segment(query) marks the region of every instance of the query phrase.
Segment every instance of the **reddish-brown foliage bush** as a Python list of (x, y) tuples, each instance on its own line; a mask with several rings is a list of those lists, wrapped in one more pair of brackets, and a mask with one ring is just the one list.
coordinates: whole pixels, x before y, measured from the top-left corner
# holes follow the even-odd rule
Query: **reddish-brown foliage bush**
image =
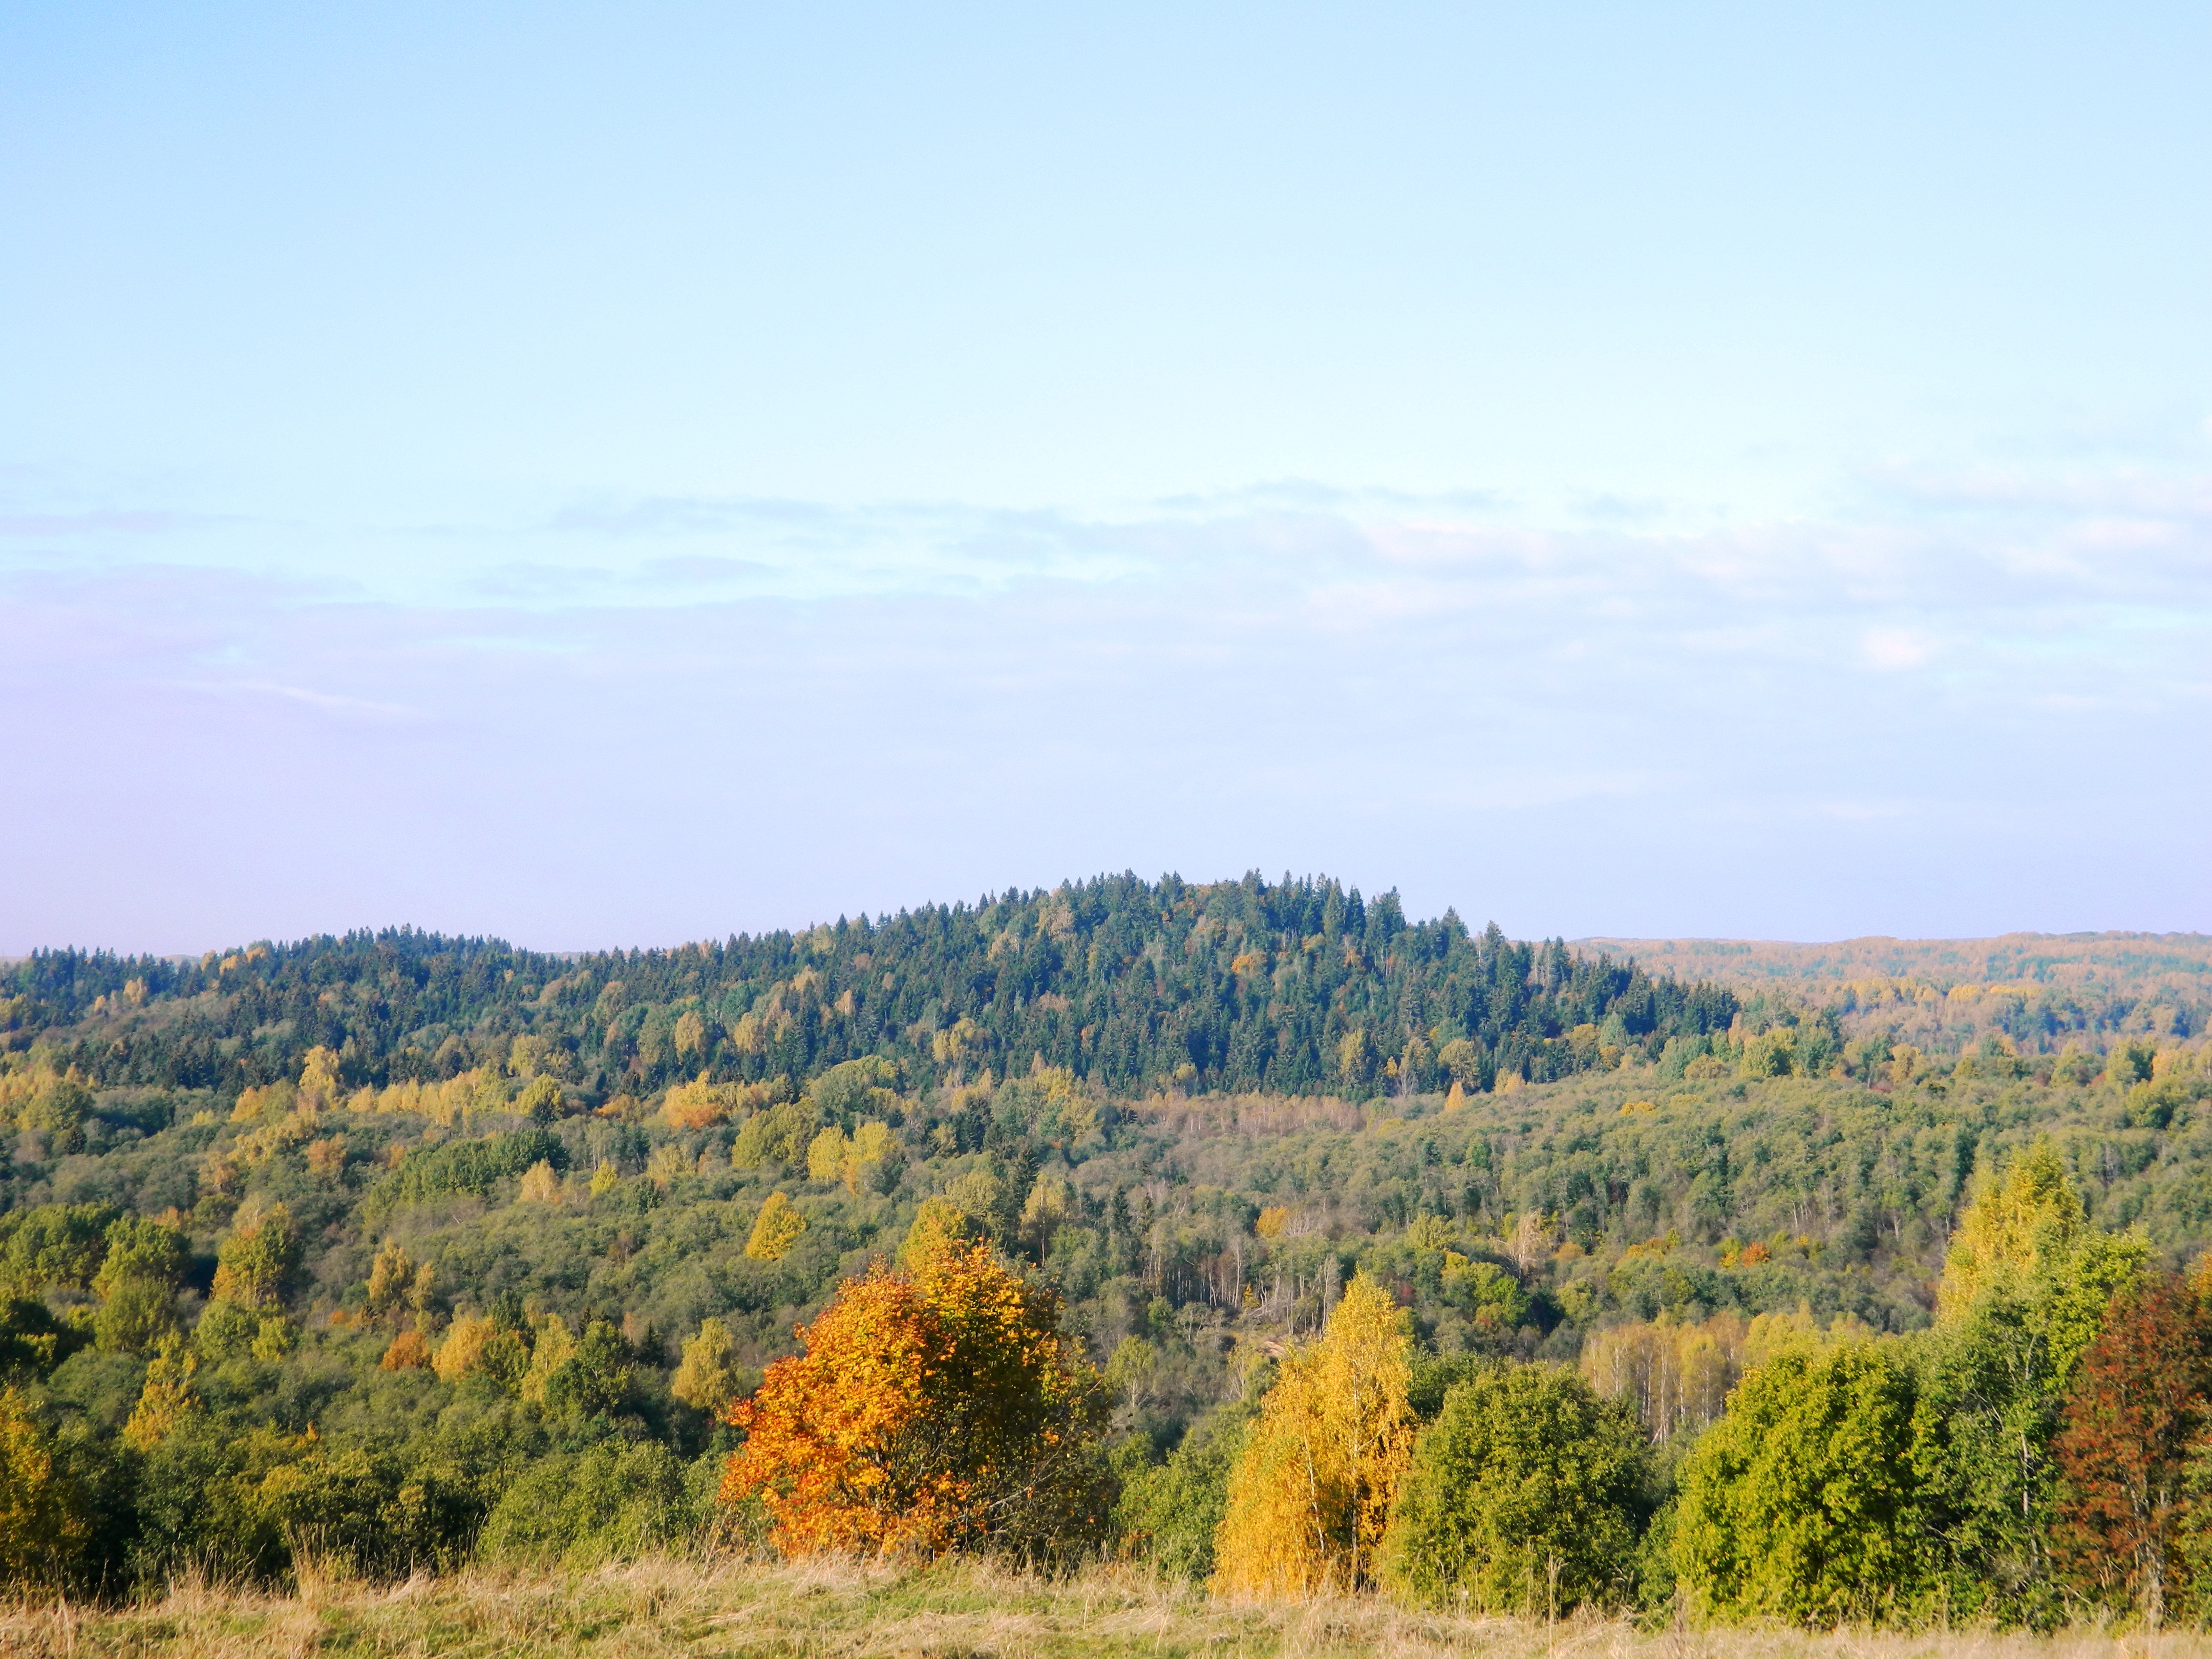
[(2132, 1604), (2154, 1623), (2172, 1597), (2175, 1547), (2188, 1506), (2185, 1479), (2191, 1446), (2206, 1421), (2205, 1390), (2212, 1380), (2205, 1308), (2189, 1286), (2166, 1274), (2115, 1299), (2100, 1334), (2085, 1356), (2053, 1449), (2063, 1477), (2051, 1534), (2057, 1559), (2081, 1589), (2100, 1600)]

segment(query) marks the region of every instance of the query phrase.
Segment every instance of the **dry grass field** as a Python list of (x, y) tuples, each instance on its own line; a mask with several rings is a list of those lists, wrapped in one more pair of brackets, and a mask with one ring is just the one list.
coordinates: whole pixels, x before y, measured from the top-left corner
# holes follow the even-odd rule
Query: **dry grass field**
[(0, 1615), (0, 1655), (63, 1655), (93, 1659), (302, 1659), (306, 1656), (605, 1656), (606, 1659), (673, 1659), (673, 1656), (892, 1656), (971, 1659), (1079, 1655), (1170, 1656), (1478, 1656), (1481, 1659), (2212, 1659), (2212, 1639), (2197, 1633), (2071, 1632), (2049, 1638), (1958, 1632), (1918, 1634), (1673, 1630), (1648, 1633), (1597, 1619), (1547, 1623), (1419, 1613), (1371, 1598), (1224, 1607), (1194, 1590), (1108, 1571), (1054, 1582), (961, 1563), (913, 1571), (843, 1565), (783, 1565), (722, 1560), (659, 1559), (564, 1574), (471, 1573), (386, 1588), (309, 1582), (289, 1598), (180, 1585), (161, 1602), (125, 1609), (19, 1607)]

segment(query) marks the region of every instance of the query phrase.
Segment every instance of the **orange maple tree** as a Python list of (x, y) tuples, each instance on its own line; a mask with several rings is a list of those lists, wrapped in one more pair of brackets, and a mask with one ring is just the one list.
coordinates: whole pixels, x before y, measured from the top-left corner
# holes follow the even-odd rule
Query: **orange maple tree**
[(720, 1492), (724, 1503), (757, 1497), (773, 1523), (772, 1541), (787, 1554), (932, 1555), (985, 1544), (1031, 1556), (1053, 1557), (1093, 1537), (1105, 1519), (1097, 1438), (1105, 1406), (1097, 1375), (1058, 1333), (1059, 1299), (1008, 1267), (988, 1245), (951, 1240), (899, 1269), (879, 1265), (866, 1276), (847, 1280), (819, 1317), (799, 1332), (805, 1351), (771, 1365), (755, 1395), (732, 1407), (729, 1419), (749, 1437), (727, 1465)]

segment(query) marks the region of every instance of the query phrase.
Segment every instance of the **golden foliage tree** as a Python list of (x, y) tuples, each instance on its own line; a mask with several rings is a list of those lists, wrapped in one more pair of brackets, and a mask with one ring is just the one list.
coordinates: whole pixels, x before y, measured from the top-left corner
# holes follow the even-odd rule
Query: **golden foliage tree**
[(80, 1557), (90, 1531), (80, 1493), (57, 1463), (46, 1437), (33, 1418), (24, 1396), (12, 1385), (0, 1391), (0, 1571), (13, 1589), (58, 1584)]
[(1362, 1274), (1347, 1287), (1321, 1339), (1288, 1355), (1231, 1476), (1227, 1508), (1218, 1534), (1213, 1590), (1224, 1596), (1297, 1595), (1364, 1587), (1374, 1583), (1376, 1553), (1411, 1455), (1415, 1424), (1408, 1402), (1413, 1344), (1407, 1317), (1379, 1286)]
[(684, 1361), (668, 1382), (668, 1390), (687, 1406), (720, 1417), (738, 1394), (738, 1365), (737, 1362), (737, 1339), (718, 1317), (699, 1322), (699, 1334), (684, 1340)]
[(456, 1382), (478, 1368), (485, 1349), (497, 1328), (489, 1318), (465, 1316), (455, 1318), (434, 1357), (434, 1367), (441, 1382)]
[(304, 1060), (297, 1095), (300, 1109), (309, 1110), (333, 1109), (343, 1100), (343, 1086), (339, 1075), (339, 1057), (333, 1050), (322, 1045), (309, 1048)]
[(1095, 1450), (1103, 1404), (1096, 1374), (1058, 1334), (1058, 1298), (1010, 1269), (985, 1245), (953, 1243), (922, 1257), (910, 1271), (882, 1267), (843, 1284), (833, 1302), (801, 1335), (805, 1352), (771, 1366), (758, 1391), (729, 1414), (749, 1437), (726, 1469), (720, 1493), (725, 1502), (758, 1498), (771, 1519), (775, 1546), (793, 1555), (826, 1553), (921, 1556), (988, 1545), (1048, 1556), (1091, 1537), (1104, 1517)]
[(1598, 1393), (1632, 1406), (1655, 1442), (1694, 1436), (1721, 1419), (1729, 1395), (1744, 1375), (1782, 1352), (1795, 1348), (1815, 1348), (1871, 1334), (1867, 1326), (1848, 1315), (1838, 1315), (1825, 1330), (1802, 1302), (1795, 1312), (1771, 1311), (1746, 1319), (1728, 1311), (1700, 1322), (1681, 1322), (1663, 1314), (1654, 1322), (1621, 1324), (1593, 1333), (1584, 1340), (1579, 1368)]
[(241, 1220), (220, 1248), (211, 1298), (252, 1310), (279, 1309), (286, 1286), (299, 1262), (301, 1249), (288, 1208), (280, 1202), (253, 1217)]
[(137, 1401), (122, 1432), (125, 1443), (140, 1452), (149, 1449), (202, 1408), (193, 1381), (199, 1362), (180, 1334), (162, 1340), (154, 1353)]
[(683, 1344), (681, 1362), (670, 1384), (674, 1398), (704, 1412), (717, 1415), (726, 1409), (739, 1389), (736, 1341), (723, 1321), (711, 1317), (704, 1320), (697, 1334)]
[(542, 1405), (545, 1402), (547, 1385), (555, 1371), (579, 1352), (579, 1346), (560, 1315), (547, 1315), (538, 1327), (528, 1367), (522, 1378), (520, 1391), (524, 1400)]
[(887, 1124), (878, 1120), (862, 1122), (853, 1133), (843, 1177), (848, 1188), (857, 1192), (864, 1182), (875, 1182), (879, 1175), (884, 1185), (894, 1182), (903, 1161), (898, 1134)]
[(560, 1179), (549, 1160), (540, 1159), (526, 1171), (520, 1184), (518, 1197), (520, 1201), (542, 1203), (557, 1206), (561, 1202), (562, 1192)]
[(713, 1127), (744, 1110), (751, 1097), (760, 1091), (757, 1085), (712, 1083), (709, 1073), (702, 1071), (696, 1079), (670, 1089), (662, 1103), (662, 1120), (672, 1128), (694, 1131)]
[(366, 1312), (374, 1318), (394, 1312), (404, 1303), (415, 1276), (416, 1267), (398, 1240), (387, 1238), (373, 1260), (366, 1295)]
[(2087, 1225), (2082, 1206), (2054, 1146), (2042, 1139), (2014, 1160), (2002, 1179), (1986, 1182), (1951, 1237), (1938, 1294), (1939, 1318), (1954, 1318), (1963, 1313), (1983, 1291), (2008, 1280), (2033, 1277), (2044, 1257), (2063, 1251)]
[(1018, 1224), (1018, 1236), (1024, 1249), (1042, 1263), (1048, 1254), (1054, 1236), (1069, 1218), (1072, 1209), (1070, 1184), (1060, 1177), (1043, 1173), (1037, 1177), (1023, 1206)]
[(485, 1373), (510, 1386), (520, 1382), (529, 1363), (530, 1350), (514, 1331), (501, 1329), (493, 1319), (484, 1316), (456, 1317), (432, 1359), (433, 1368), (442, 1382), (455, 1382), (471, 1374)]
[(1346, 1033), (1339, 1043), (1337, 1054), (1339, 1073), (1344, 1081), (1353, 1085), (1363, 1084), (1372, 1071), (1375, 1057), (1373, 1043), (1364, 1028)]
[(810, 1180), (827, 1183), (842, 1180), (851, 1151), (851, 1143), (842, 1129), (833, 1126), (823, 1129), (810, 1143), (806, 1158), (807, 1172)]
[(954, 1245), (974, 1242), (979, 1231), (959, 1206), (944, 1196), (933, 1196), (921, 1202), (899, 1251), (899, 1266), (910, 1269), (937, 1252)]
[(559, 1084), (552, 1078), (543, 1075), (532, 1079), (513, 1103), (512, 1109), (518, 1115), (540, 1123), (551, 1123), (562, 1115), (563, 1096)]
[(744, 1252), (747, 1258), (767, 1262), (780, 1261), (807, 1229), (806, 1218), (782, 1192), (773, 1192), (763, 1206), (751, 1231)]

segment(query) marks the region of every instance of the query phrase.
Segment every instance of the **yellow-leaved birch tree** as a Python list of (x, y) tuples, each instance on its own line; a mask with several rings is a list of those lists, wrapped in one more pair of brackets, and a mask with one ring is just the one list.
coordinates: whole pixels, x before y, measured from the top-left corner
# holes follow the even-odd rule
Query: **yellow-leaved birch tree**
[(1348, 1285), (1322, 1338), (1287, 1355), (1231, 1477), (1225, 1511), (1218, 1536), (1212, 1590), (1224, 1598), (1295, 1596), (1364, 1587), (1374, 1583), (1376, 1559), (1397, 1492), (1409, 1464), (1416, 1423), (1408, 1403), (1412, 1343), (1407, 1318), (1386, 1292), (1363, 1274)]

